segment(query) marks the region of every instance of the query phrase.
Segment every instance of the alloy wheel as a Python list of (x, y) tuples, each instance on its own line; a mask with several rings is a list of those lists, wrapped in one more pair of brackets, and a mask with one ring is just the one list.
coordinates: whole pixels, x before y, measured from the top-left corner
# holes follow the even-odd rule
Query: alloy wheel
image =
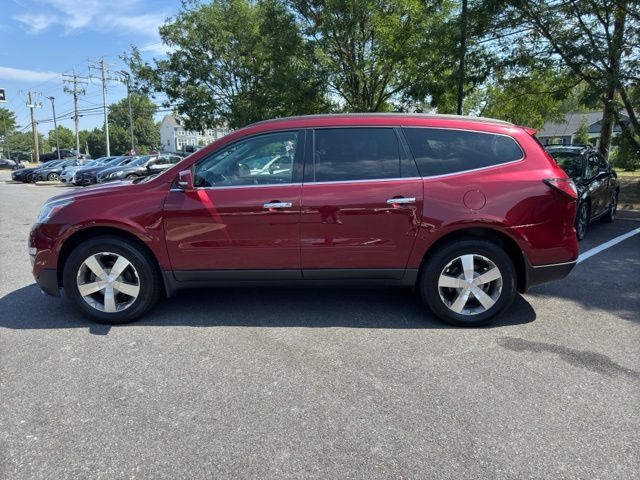
[(48, 176), (48, 180), (51, 181), (58, 181), (59, 179), (59, 175), (56, 173), (50, 173)]
[(489, 310), (498, 300), (502, 292), (502, 275), (495, 263), (486, 257), (475, 254), (466, 254), (455, 258), (444, 267), (438, 279), (438, 292), (443, 303), (451, 310), (457, 314), (464, 315), (477, 315)]
[(610, 219), (612, 222), (615, 218), (617, 210), (618, 202), (618, 192), (616, 191), (615, 190), (612, 196), (612, 202), (610, 208)]
[(132, 263), (122, 255), (109, 252), (102, 252), (91, 255), (82, 262), (77, 274), (77, 284), (78, 290), (84, 301), (93, 308), (102, 312), (110, 313), (123, 311), (131, 306), (136, 300), (140, 292), (140, 279), (136, 270)]
[(578, 239), (582, 239), (584, 237), (588, 223), (588, 206), (583, 202), (580, 206), (577, 219), (576, 226), (577, 235)]

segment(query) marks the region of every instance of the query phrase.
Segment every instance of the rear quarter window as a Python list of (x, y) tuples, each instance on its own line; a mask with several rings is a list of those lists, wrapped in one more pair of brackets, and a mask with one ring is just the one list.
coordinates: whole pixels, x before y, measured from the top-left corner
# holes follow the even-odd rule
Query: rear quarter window
[(450, 129), (420, 128), (404, 127), (403, 131), (417, 164), (420, 175), (424, 177), (449, 174), (502, 164), (522, 159), (525, 155), (513, 138), (497, 134)]

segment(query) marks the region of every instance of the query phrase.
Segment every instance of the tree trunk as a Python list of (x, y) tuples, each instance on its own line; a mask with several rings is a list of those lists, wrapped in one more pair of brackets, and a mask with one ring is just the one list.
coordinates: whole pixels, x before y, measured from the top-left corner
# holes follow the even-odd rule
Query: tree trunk
[(601, 129), (598, 148), (601, 155), (606, 159), (608, 159), (610, 148), (614, 120), (615, 108), (615, 85), (610, 84), (606, 93), (604, 100), (603, 117), (601, 123)]
[(604, 102), (603, 117), (601, 127), (599, 151), (605, 158), (608, 158), (611, 143), (611, 139), (616, 107), (615, 103), (616, 83), (620, 76), (620, 62), (622, 53), (624, 32), (626, 16), (626, 2), (622, 0), (615, 11), (613, 34), (609, 50), (609, 67), (607, 70), (607, 81), (608, 87), (605, 93)]

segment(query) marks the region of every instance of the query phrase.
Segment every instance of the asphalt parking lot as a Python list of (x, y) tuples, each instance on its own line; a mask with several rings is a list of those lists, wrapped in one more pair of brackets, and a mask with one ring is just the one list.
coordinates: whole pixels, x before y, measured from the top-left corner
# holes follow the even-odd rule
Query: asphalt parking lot
[[(457, 329), (438, 323), (409, 290), (365, 290), (227, 289), (182, 292), (137, 323), (115, 327), (95, 325), (75, 312), (66, 300), (42, 296), (31, 275), (25, 238), (42, 202), (65, 187), (0, 183), (0, 192), (0, 477), (8, 479), (193, 478), (506, 478), (629, 479), (640, 478), (640, 235), (635, 235), (581, 262), (566, 280), (538, 287), (518, 298), (512, 308), (488, 329)], [(593, 223), (581, 248), (586, 251), (640, 226), (640, 212), (626, 212), (612, 225)]]

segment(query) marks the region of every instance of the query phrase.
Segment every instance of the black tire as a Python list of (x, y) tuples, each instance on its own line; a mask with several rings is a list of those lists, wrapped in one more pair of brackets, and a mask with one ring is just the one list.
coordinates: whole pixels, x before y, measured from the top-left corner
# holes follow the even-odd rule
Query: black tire
[(27, 174), (24, 178), (24, 183), (32, 183), (33, 178), (33, 174)]
[(58, 181), (59, 179), (59, 175), (56, 173), (51, 173), (47, 176), (47, 180), (50, 181)]
[(615, 220), (617, 209), (618, 201), (618, 197), (619, 191), (615, 190), (612, 195), (611, 202), (608, 209), (607, 213), (602, 217), (603, 222), (608, 223), (613, 223)]
[(582, 201), (578, 206), (575, 223), (576, 234), (578, 241), (582, 241), (585, 237), (589, 225), (590, 219), (590, 209), (589, 205), (586, 201)]
[[(431, 255), (422, 269), (418, 287), (423, 301), (438, 318), (451, 325), (465, 327), (476, 327), (488, 324), (511, 304), (516, 294), (516, 272), (512, 261), (508, 255), (501, 247), (489, 241), (476, 239), (461, 239), (439, 249)], [(450, 263), (458, 257), (468, 254), (479, 255), (493, 262), (499, 270), (502, 277), (502, 289), (493, 306), (480, 313), (474, 314), (464, 314), (456, 313), (446, 305), (440, 294), (438, 283), (441, 274)]]
[[(101, 236), (86, 241), (75, 248), (66, 261), (63, 272), (63, 283), (65, 294), (76, 308), (85, 314), (90, 315), (95, 322), (108, 324), (121, 324), (133, 321), (148, 311), (157, 301), (162, 291), (162, 284), (156, 260), (146, 251), (142, 249), (134, 243), (116, 236)], [(80, 294), (77, 283), (78, 272), (84, 261), (94, 253), (109, 252), (125, 257), (137, 271), (140, 286), (140, 290), (134, 302), (124, 310), (112, 313), (103, 312), (89, 305)]]

